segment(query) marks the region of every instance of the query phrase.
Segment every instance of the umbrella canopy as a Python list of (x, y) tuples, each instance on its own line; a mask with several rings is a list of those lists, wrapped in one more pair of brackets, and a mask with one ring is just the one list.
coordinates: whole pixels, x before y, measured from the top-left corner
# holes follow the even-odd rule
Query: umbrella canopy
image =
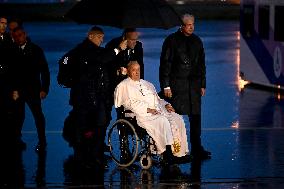
[(120, 28), (155, 28), (168, 29), (181, 24), (180, 15), (174, 10), (172, 6), (167, 3), (166, 0), (82, 0), (76, 4), (67, 12), (65, 16), (78, 23), (83, 24), (92, 24), (97, 25), (110, 26)]

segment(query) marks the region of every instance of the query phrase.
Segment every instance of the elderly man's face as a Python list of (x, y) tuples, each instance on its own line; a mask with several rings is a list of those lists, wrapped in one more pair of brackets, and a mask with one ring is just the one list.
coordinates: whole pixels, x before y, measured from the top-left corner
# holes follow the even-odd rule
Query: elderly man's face
[(131, 79), (135, 81), (139, 81), (140, 79), (140, 65), (137, 63), (133, 64), (128, 68), (128, 75)]
[(194, 18), (192, 17), (188, 17), (183, 20), (183, 24), (181, 28), (182, 32), (187, 36), (191, 35), (194, 31)]
[(5, 18), (0, 18), (0, 32), (1, 36), (6, 30), (7, 26), (7, 19)]

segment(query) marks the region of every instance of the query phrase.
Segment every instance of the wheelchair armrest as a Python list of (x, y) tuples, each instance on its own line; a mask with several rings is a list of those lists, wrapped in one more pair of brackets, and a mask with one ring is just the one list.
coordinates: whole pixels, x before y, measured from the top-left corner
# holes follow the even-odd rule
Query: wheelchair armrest
[(130, 113), (125, 112), (124, 115), (126, 118), (131, 118), (129, 117), (134, 118), (135, 118), (135, 114), (132, 112), (128, 112)]
[(121, 107), (120, 107), (116, 109), (118, 117), (121, 118), (134, 118), (136, 117), (134, 113), (130, 110), (125, 109), (122, 105)]

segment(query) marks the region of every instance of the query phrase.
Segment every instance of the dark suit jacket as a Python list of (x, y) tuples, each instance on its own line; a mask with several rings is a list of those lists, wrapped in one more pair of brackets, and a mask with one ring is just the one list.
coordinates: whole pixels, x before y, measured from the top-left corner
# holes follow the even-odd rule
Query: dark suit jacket
[(11, 91), (16, 90), (16, 84), (15, 86), (16, 78), (16, 72), (17, 68), (15, 66), (17, 60), (15, 57), (15, 49), (11, 38), (9, 34), (4, 32), (3, 36), (3, 40), (1, 37), (0, 40), (0, 109), (5, 109), (9, 100), (11, 100)]
[(95, 102), (101, 99), (104, 99), (105, 103), (108, 108), (111, 108), (113, 102), (111, 84), (109, 73), (109, 70), (111, 62), (116, 56), (114, 49), (106, 49), (102, 47), (98, 47), (87, 39), (85, 39), (82, 43), (78, 44), (75, 48), (70, 51), (65, 55), (68, 56), (68, 61), (73, 61), (74, 77), (73, 86), (71, 87), (70, 96), (70, 104), (74, 106), (93, 106)]
[(22, 50), (19, 46), (18, 49), (18, 54), (17, 59), (18, 57), (17, 68), (17, 75), (18, 79), (17, 84), (20, 92), (22, 92), (28, 95), (36, 95), (36, 97), (39, 97), (39, 91), (43, 91), (47, 93), (49, 92), (50, 80), (50, 74), (48, 64), (45, 57), (43, 50), (40, 47), (29, 40), (26, 44), (25, 48), (23, 49)]
[[(79, 44), (68, 52), (64, 57), (68, 58), (67, 64), (71, 63), (74, 70), (73, 80), (70, 92), (70, 105), (72, 105), (74, 111), (71, 116), (71, 120), (79, 123), (81, 125), (75, 125), (76, 136), (78, 141), (82, 140), (83, 133), (88, 130), (104, 126), (102, 129), (106, 129), (108, 122), (111, 118), (111, 110), (113, 103), (112, 91), (110, 86), (109, 69), (111, 61), (115, 58), (116, 54), (114, 49), (107, 49), (96, 45), (86, 38), (83, 42)], [(68, 119), (66, 123), (68, 125)]]

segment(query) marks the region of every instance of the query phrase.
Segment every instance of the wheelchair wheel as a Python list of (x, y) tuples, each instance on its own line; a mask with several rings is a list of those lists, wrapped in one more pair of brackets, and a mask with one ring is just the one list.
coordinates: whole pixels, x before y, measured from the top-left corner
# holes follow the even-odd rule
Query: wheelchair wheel
[(140, 159), (140, 164), (143, 169), (149, 169), (152, 165), (152, 160), (151, 156), (144, 154), (143, 154)]
[(112, 157), (116, 164), (120, 165), (118, 166), (126, 167), (132, 164), (136, 159), (138, 155), (139, 145), (139, 139), (135, 130), (134, 126), (128, 121), (124, 119), (119, 119), (113, 124), (108, 133), (108, 143), (110, 147), (110, 153)]

